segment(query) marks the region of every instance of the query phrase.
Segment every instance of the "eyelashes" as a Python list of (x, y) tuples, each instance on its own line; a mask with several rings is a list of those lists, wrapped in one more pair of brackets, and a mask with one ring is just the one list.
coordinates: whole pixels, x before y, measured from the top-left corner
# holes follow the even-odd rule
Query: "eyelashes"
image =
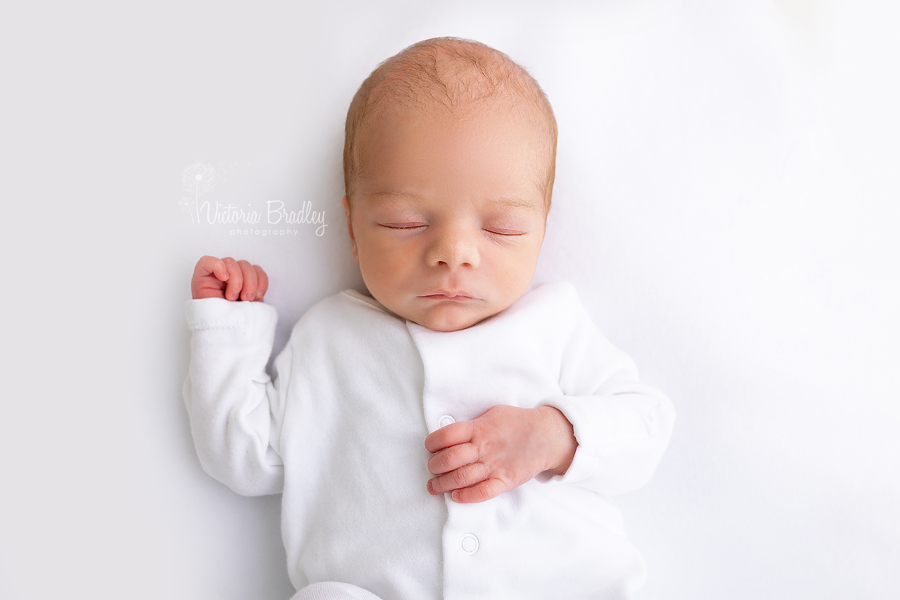
[(484, 230), (491, 234), (506, 237), (512, 237), (521, 236), (525, 235), (525, 232), (501, 231), (497, 231), (486, 229)]
[(383, 227), (391, 229), (404, 230), (417, 229), (427, 226), (423, 224), (378, 224)]

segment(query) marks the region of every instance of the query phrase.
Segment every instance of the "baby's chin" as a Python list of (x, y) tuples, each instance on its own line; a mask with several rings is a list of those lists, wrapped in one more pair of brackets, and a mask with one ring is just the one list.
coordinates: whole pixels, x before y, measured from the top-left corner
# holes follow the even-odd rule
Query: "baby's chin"
[(418, 314), (405, 317), (419, 325), (435, 331), (446, 332), (460, 331), (477, 324), (499, 312), (487, 310), (473, 310), (474, 307), (453, 305), (453, 303), (446, 303), (441, 306), (437, 306)]

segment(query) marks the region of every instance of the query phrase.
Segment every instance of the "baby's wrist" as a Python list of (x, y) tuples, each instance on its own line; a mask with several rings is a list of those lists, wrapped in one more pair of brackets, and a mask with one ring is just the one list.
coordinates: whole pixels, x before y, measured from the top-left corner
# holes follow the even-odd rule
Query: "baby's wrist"
[(562, 412), (553, 407), (545, 405), (537, 408), (543, 415), (547, 430), (547, 438), (550, 444), (547, 464), (544, 470), (556, 475), (561, 476), (565, 474), (572, 462), (577, 446), (577, 442), (574, 436), (574, 430), (571, 424)]

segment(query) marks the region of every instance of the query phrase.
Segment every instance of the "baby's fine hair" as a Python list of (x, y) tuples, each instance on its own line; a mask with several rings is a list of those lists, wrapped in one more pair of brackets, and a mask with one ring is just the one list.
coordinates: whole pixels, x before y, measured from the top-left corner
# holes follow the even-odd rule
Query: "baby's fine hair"
[(522, 118), (539, 128), (546, 144), (549, 162), (543, 189), (546, 208), (549, 212), (555, 173), (555, 164), (557, 141), (557, 123), (546, 95), (535, 79), (504, 53), (477, 41), (454, 37), (439, 37), (418, 42), (382, 62), (363, 82), (351, 102), (346, 119), (343, 159), (345, 193), (350, 201), (356, 178), (360, 173), (356, 140), (367, 120), (377, 118), (381, 111), (394, 107), (401, 107), (431, 114), (439, 113), (448, 116), (463, 116), (484, 103), (495, 100), (504, 100), (514, 117)]

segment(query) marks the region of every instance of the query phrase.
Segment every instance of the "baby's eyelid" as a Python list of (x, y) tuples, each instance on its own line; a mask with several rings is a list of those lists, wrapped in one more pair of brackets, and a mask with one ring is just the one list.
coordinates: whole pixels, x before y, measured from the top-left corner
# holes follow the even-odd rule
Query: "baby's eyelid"
[(496, 235), (509, 236), (521, 236), (526, 234), (527, 232), (520, 231), (506, 230), (499, 229), (495, 228), (485, 228), (485, 231)]
[(394, 229), (413, 229), (427, 226), (423, 223), (380, 223), (378, 224), (384, 227)]

